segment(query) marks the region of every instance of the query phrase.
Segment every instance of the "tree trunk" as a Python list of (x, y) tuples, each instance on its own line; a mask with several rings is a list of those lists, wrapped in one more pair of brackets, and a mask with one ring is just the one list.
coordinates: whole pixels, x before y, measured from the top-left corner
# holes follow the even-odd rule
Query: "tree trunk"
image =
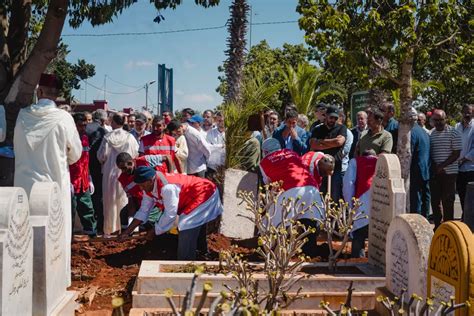
[(241, 99), (241, 90), (243, 78), (243, 70), (245, 59), (246, 36), (248, 23), (247, 16), (250, 8), (246, 0), (234, 0), (230, 7), (231, 17), (228, 21), (229, 26), (228, 27), (229, 34), (228, 43), (228, 47), (226, 54), (228, 58), (225, 65), (225, 71), (227, 83), (227, 92), (224, 98), (224, 103), (233, 102), (239, 102)]
[(400, 117), (398, 136), (397, 153), (402, 167), (401, 172), (402, 178), (404, 179), (405, 189), (407, 196), (406, 200), (407, 206), (407, 212), (410, 212), (410, 200), (409, 196), (410, 180), (411, 152), (411, 130), (413, 122), (409, 115), (409, 111), (412, 105), (413, 98), (412, 93), (413, 62), (413, 52), (411, 52), (410, 56), (404, 61), (401, 67), (401, 74), (400, 83), (401, 81), (400, 92), (401, 113)]

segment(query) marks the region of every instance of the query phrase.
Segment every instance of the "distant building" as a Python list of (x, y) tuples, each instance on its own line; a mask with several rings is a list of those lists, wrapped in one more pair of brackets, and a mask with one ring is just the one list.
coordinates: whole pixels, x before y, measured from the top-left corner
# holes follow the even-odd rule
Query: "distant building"
[(73, 113), (74, 112), (86, 112), (84, 111), (92, 112), (98, 109), (102, 109), (108, 111), (108, 112), (111, 110), (108, 105), (108, 101), (106, 100), (94, 100), (93, 103), (72, 103), (71, 105)]

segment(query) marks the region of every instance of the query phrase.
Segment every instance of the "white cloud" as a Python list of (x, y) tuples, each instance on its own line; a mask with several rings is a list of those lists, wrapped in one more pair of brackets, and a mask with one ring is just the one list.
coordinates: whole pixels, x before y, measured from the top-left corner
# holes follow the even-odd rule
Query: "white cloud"
[(191, 62), (190, 60), (186, 59), (184, 59), (183, 64), (183, 68), (187, 70), (194, 69), (196, 66), (196, 64)]
[(214, 97), (208, 94), (203, 93), (199, 93), (197, 94), (192, 94), (184, 95), (183, 99), (185, 102), (194, 103), (211, 103), (215, 101)]
[(175, 89), (174, 92), (175, 94), (179, 96), (183, 96), (185, 94), (184, 91), (183, 91), (179, 89)]
[(153, 62), (148, 60), (139, 60), (135, 61), (131, 60), (125, 64), (125, 68), (128, 69), (141, 68), (145, 67), (146, 68), (151, 67), (157, 65)]

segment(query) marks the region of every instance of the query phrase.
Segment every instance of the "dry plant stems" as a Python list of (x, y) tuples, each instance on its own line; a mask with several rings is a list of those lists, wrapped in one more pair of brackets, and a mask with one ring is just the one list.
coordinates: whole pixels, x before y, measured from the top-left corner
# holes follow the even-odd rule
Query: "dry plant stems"
[(356, 315), (361, 315), (365, 316), (369, 314), (366, 311), (358, 312), (356, 308), (352, 308), (351, 305), (352, 295), (354, 290), (353, 287), (353, 281), (351, 281), (349, 286), (347, 290), (347, 296), (346, 301), (345, 303), (341, 303), (340, 307), (338, 311), (333, 311), (330, 307), (329, 302), (324, 301), (324, 300), (320, 302), (320, 307), (324, 309), (327, 313), (329, 315), (336, 316), (345, 315), (349, 316)]
[[(355, 221), (365, 218), (368, 216), (358, 211), (361, 204), (358, 199), (353, 199), (353, 207), (351, 208), (348, 203), (341, 200), (337, 203), (333, 202), (328, 193), (326, 196), (322, 196), (322, 200), (324, 201), (324, 206), (315, 205), (320, 217), (315, 219), (319, 224), (322, 230), (327, 233), (327, 240), (329, 248), (328, 265), (329, 272), (335, 272), (337, 267), (337, 259), (341, 254), (350, 237)], [(338, 249), (334, 249), (333, 242), (333, 237), (336, 236), (342, 240), (341, 245)]]
[(443, 316), (452, 314), (456, 310), (463, 308), (471, 308), (469, 301), (457, 304), (455, 302), (455, 297), (451, 296), (449, 302), (441, 302), (437, 309), (434, 308), (434, 303), (432, 297), (427, 298), (422, 305), (423, 298), (413, 293), (407, 304), (405, 303), (406, 289), (402, 289), (400, 297), (394, 297), (393, 301), (390, 298), (382, 296), (377, 297), (377, 301), (382, 303), (385, 308), (389, 311), (392, 316), (396, 315), (417, 316)]
[[(281, 215), (277, 214), (279, 197), (284, 192), (280, 189), (282, 183), (273, 183), (264, 187), (257, 200), (252, 192), (238, 192), (239, 197), (246, 203), (246, 209), (252, 212), (254, 216), (254, 222), (260, 235), (258, 242), (259, 247), (256, 252), (264, 259), (264, 270), (267, 276), (268, 290), (264, 293), (260, 293), (258, 304), (264, 304), (264, 310), (271, 311), (287, 308), (296, 300), (302, 297), (300, 293), (302, 289), (300, 288), (293, 294), (289, 294), (295, 284), (306, 276), (298, 274), (305, 260), (302, 250), (303, 245), (308, 241), (307, 236), (315, 231), (304, 226), (297, 221), (304, 213), (312, 211), (314, 205), (307, 205), (298, 198), (283, 198), (281, 202)], [(275, 227), (272, 223), (272, 216), (281, 216), (281, 222)], [(289, 214), (295, 214), (291, 219)]]

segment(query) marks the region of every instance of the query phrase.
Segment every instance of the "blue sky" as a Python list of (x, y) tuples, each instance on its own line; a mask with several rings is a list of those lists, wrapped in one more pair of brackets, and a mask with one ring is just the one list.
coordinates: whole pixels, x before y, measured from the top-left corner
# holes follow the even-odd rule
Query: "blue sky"
[[(68, 44), (71, 51), (67, 58), (73, 63), (82, 58), (96, 66), (96, 75), (88, 81), (93, 85), (103, 89), (105, 75), (107, 75), (106, 90), (110, 92), (105, 95), (112, 108), (119, 109), (126, 107), (141, 108), (145, 103), (145, 90), (128, 94), (113, 94), (113, 92), (127, 93), (135, 91), (149, 81), (157, 79), (157, 64), (164, 64), (174, 69), (174, 110), (186, 107), (202, 110), (215, 107), (223, 100), (214, 90), (218, 85), (218, 67), (225, 59), (224, 51), (226, 47), (227, 29), (221, 29), (182, 33), (136, 36), (98, 37), (74, 37), (64, 36), (63, 41)], [(158, 12), (147, 1), (141, 0), (109, 24), (93, 28), (87, 22), (75, 30), (66, 25), (62, 34), (99, 34), (129, 32), (148, 32), (224, 26), (229, 16), (230, 0), (221, 0), (221, 4), (217, 7), (207, 9), (194, 5), (194, 1), (189, 0), (175, 10), (161, 11), (166, 20), (158, 24), (153, 22)], [(250, 0), (253, 12), (253, 23), (277, 21), (295, 21), (300, 17), (295, 11), (298, 0)], [(273, 25), (257, 25), (252, 27), (252, 43), (255, 44), (264, 39), (268, 41), (271, 47), (278, 47), (286, 42), (294, 44), (304, 43), (304, 34), (298, 27), (297, 23)], [(86, 91), (83, 83), (82, 88), (73, 94), (82, 102), (104, 98), (104, 92), (88, 86)], [(149, 106), (157, 104), (157, 83), (149, 87)], [(115, 80), (134, 87), (127, 87), (114, 82)]]

